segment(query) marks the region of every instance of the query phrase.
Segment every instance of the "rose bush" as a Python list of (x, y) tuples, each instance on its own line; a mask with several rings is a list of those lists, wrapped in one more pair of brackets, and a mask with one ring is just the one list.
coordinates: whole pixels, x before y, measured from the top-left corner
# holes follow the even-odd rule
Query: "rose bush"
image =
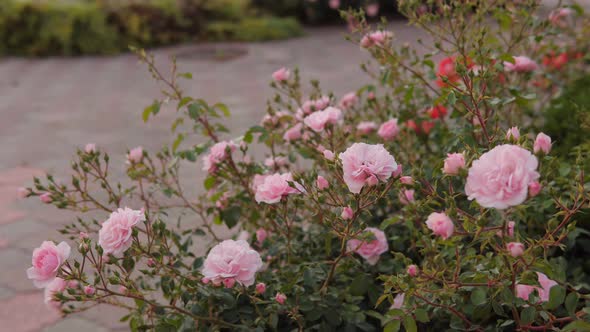
[[(585, 176), (590, 146), (583, 143), (564, 154), (554, 154), (551, 137), (540, 132), (546, 102), (558, 98), (564, 86), (588, 73), (588, 19), (578, 6), (558, 8), (551, 15), (538, 12), (538, 1), (403, 1), (398, 4), (411, 23), (430, 33), (433, 49), (419, 52), (395, 40), (395, 35), (383, 27), (369, 27), (360, 13), (349, 12), (359, 33), (351, 39), (373, 58), (361, 67), (376, 81), (340, 98), (322, 89), (317, 81), (305, 88), (296, 69), (283, 68), (269, 76), (276, 91), (261, 122), (236, 138), (229, 135), (221, 119), (229, 114), (228, 107), (185, 95), (177, 81), (191, 76), (177, 72), (173, 63), (171, 76), (164, 76), (152, 57), (139, 49), (138, 55), (162, 87), (164, 95), (143, 111), (144, 121), (158, 114), (163, 104), (174, 104), (178, 115), (172, 126), (174, 140), (155, 153), (138, 147), (128, 153), (127, 180), (119, 183), (110, 176), (111, 158), (101, 147), (90, 144), (77, 152), (69, 185), (48, 175), (46, 180), (35, 179), (32, 187), (19, 190), (19, 196), (39, 197), (43, 202), (79, 213), (78, 221), (62, 230), (78, 253), (74, 254), (47, 241), (35, 252), (29, 277), (46, 287), (46, 302), (68, 315), (99, 303), (125, 307), (130, 313), (122, 318), (134, 330), (266, 330), (369, 331), (466, 330), (483, 331), (590, 330), (588, 300), (590, 269), (578, 255), (587, 240), (590, 183)], [(179, 175), (185, 164), (206, 176), (200, 197), (187, 194), (195, 182)], [(582, 55), (566, 59), (558, 70), (541, 59), (558, 53)], [(236, 233), (235, 239), (220, 239), (212, 224), (224, 224)], [(266, 152), (266, 161), (255, 161), (253, 150)], [(195, 243), (209, 247), (208, 254), (197, 251)], [(88, 211), (101, 216), (94, 221)]]

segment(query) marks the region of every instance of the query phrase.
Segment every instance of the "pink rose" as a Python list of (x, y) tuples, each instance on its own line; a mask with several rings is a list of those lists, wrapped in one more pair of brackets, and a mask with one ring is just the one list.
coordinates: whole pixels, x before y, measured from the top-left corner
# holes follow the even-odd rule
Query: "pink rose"
[(234, 284), (235, 286), (236, 280), (233, 278), (224, 278), (222, 282), (225, 288), (233, 288)]
[(203, 268), (202, 272), (203, 276), (214, 283), (219, 283), (229, 278), (242, 285), (249, 286), (254, 283), (256, 272), (262, 268), (262, 261), (258, 252), (252, 249), (246, 241), (240, 240), (236, 241), (232, 240), (225, 240), (211, 249), (203, 264)]
[(324, 110), (315, 112), (311, 114), (304, 118), (304, 124), (306, 125), (316, 132), (322, 132), (328, 124), (337, 124), (342, 117), (342, 111), (339, 109), (333, 107), (329, 107)]
[(509, 141), (517, 141), (520, 137), (520, 133), (518, 127), (512, 127), (510, 128), (509, 128), (506, 134), (506, 139)]
[(42, 194), (39, 197), (42, 203), (48, 204), (52, 202), (52, 197), (50, 193), (46, 192)]
[(341, 214), (341, 218), (344, 220), (349, 220), (353, 218), (354, 214), (354, 213), (351, 207), (349, 206), (345, 207), (344, 207), (342, 212)]
[(297, 123), (297, 124), (290, 128), (284, 133), (283, 138), (284, 140), (289, 142), (297, 140), (301, 138), (302, 134), (303, 124), (301, 123)]
[(268, 236), (268, 232), (263, 228), (258, 228), (260, 229), (256, 230), (256, 235), (257, 243), (260, 245), (262, 245), (267, 237)]
[(322, 176), (320, 175), (317, 177), (316, 184), (319, 190), (323, 190), (329, 187), (329, 182)]
[(127, 155), (127, 159), (129, 163), (138, 163), (142, 161), (143, 157), (143, 148), (140, 146), (132, 149), (131, 149)]
[(70, 254), (71, 248), (66, 242), (61, 242), (56, 246), (54, 242), (50, 241), (44, 241), (41, 245), (33, 251), (32, 260), (32, 266), (26, 271), (28, 279), (33, 280), (33, 284), (38, 288), (42, 288), (45, 287), (55, 279), (62, 264), (66, 261)]
[[(397, 178), (395, 177), (399, 177), (402, 174), (403, 170), (403, 168), (401, 164), (398, 164), (398, 166), (396, 170), (392, 173), (392, 177)], [(401, 178), (400, 179), (401, 181)]]
[(287, 296), (285, 294), (278, 292), (275, 296), (275, 301), (280, 304), (283, 305), (286, 301), (287, 300)]
[(283, 67), (279, 69), (272, 74), (272, 77), (275, 82), (280, 83), (284, 82), (288, 80), (290, 76), (290, 72), (287, 68)]
[(377, 134), (383, 139), (387, 141), (391, 141), (392, 140), (398, 135), (400, 130), (398, 124), (398, 119), (394, 118), (383, 123), (380, 127)]
[(266, 286), (265, 283), (257, 283), (255, 287), (255, 292), (258, 294), (264, 294), (266, 290)]
[(552, 25), (560, 27), (565, 27), (565, 22), (563, 20), (572, 15), (573, 11), (569, 8), (558, 8), (550, 13), (548, 18)]
[(538, 164), (537, 158), (528, 151), (518, 146), (505, 144), (495, 147), (475, 161), (469, 171), (465, 187), (465, 191), (470, 201), (474, 199), (482, 206), (488, 208), (504, 209), (511, 206), (519, 205), (527, 198), (528, 188), (529, 184), (535, 181), (539, 178), (539, 173), (536, 171)]
[(283, 156), (278, 156), (273, 159), (272, 157), (265, 159), (264, 164), (266, 166), (271, 168), (280, 167), (287, 165), (289, 163), (287, 158)]
[(542, 132), (537, 135), (534, 143), (534, 147), (533, 149), (535, 154), (542, 152), (543, 154), (547, 154), (550, 152), (552, 143), (551, 137), (550, 137)]
[(521, 72), (531, 72), (539, 68), (535, 61), (534, 61), (528, 57), (524, 56), (513, 56), (514, 63), (508, 62), (504, 62), (504, 67), (506, 71)]
[(57, 310), (61, 307), (61, 303), (53, 298), (55, 295), (61, 293), (66, 289), (67, 283), (64, 279), (60, 278), (55, 278), (45, 287), (44, 294), (44, 302), (49, 308)]
[(123, 286), (125, 285), (120, 285), (118, 288), (118, 292), (122, 294), (127, 294), (128, 290), (127, 287)]
[(108, 254), (119, 255), (126, 251), (131, 245), (133, 240), (132, 235), (133, 227), (139, 223), (145, 221), (145, 216), (143, 211), (135, 210), (125, 207), (124, 209), (120, 208), (111, 214), (107, 220), (103, 223), (98, 235), (99, 235), (98, 243), (102, 248), (105, 255)]
[(96, 153), (97, 149), (95, 144), (93, 143), (87, 143), (84, 149), (85, 153), (89, 154)]
[(410, 176), (404, 176), (400, 177), (400, 182), (403, 184), (408, 185), (412, 185), (413, 183), (414, 182), (412, 177)]
[(377, 125), (375, 122), (369, 121), (362, 121), (364, 122), (360, 122), (357, 126), (357, 131), (362, 135), (367, 135), (377, 129)]
[(329, 150), (324, 150), (323, 153), (324, 158), (325, 158), (330, 161), (333, 161), (335, 156), (333, 152)]
[(516, 296), (526, 301), (528, 301), (530, 294), (535, 290), (536, 290), (540, 298), (539, 302), (548, 302), (550, 294), (550, 289), (558, 283), (550, 279), (543, 273), (537, 272), (538, 281), (541, 287), (536, 286), (517, 284), (516, 287)]
[(447, 158), (444, 161), (443, 173), (447, 174), (448, 175), (457, 175), (459, 172), (459, 170), (465, 168), (465, 159), (463, 154), (461, 153), (449, 153), (451, 154), (447, 154)]
[(358, 101), (359, 100), (357, 94), (356, 96), (356, 92), (351, 92), (344, 95), (339, 104), (340, 107), (345, 110), (352, 108)]
[(390, 309), (401, 309), (403, 306), (405, 298), (405, 293), (398, 293), (395, 297), (392, 306), (391, 305)]
[(372, 17), (374, 17), (378, 15), (379, 11), (379, 4), (377, 3), (372, 3), (368, 5), (365, 8), (367, 16)]
[(400, 191), (399, 195), (399, 199), (400, 201), (403, 205), (407, 205), (414, 202), (415, 200), (414, 196), (415, 192), (414, 190), (409, 190), (403, 189), (405, 190)]
[(530, 197), (534, 197), (538, 195), (540, 192), (542, 188), (539, 182), (535, 181), (533, 182), (531, 182), (528, 187)]
[(298, 183), (294, 183), (296, 188), (290, 187), (289, 182), (293, 182), (292, 174), (290, 172), (281, 174), (278, 173), (266, 176), (263, 180), (263, 182), (256, 186), (255, 193), (255, 200), (259, 203), (263, 202), (269, 204), (273, 204), (278, 202), (285, 196), (292, 194), (298, 194), (305, 191)]
[(388, 245), (386, 237), (383, 231), (376, 228), (369, 227), (365, 229), (365, 233), (370, 232), (374, 238), (374, 239), (368, 242), (361, 240), (356, 239), (352, 239), (347, 242), (347, 250), (350, 252), (354, 252), (358, 254), (366, 260), (371, 265), (375, 265), (379, 259), (381, 254), (385, 253), (388, 249)]
[(412, 264), (407, 267), (407, 274), (412, 277), (414, 277), (418, 275), (418, 267), (416, 265)]
[(506, 247), (508, 251), (512, 257), (518, 257), (523, 255), (525, 247), (523, 246), (525, 245), (519, 242), (511, 242), (506, 244)]
[(509, 221), (507, 226), (508, 230), (507, 232), (509, 237), (513, 237), (514, 235), (515, 222), (513, 221)]
[(384, 148), (382, 144), (375, 145), (371, 145), (364, 143), (355, 143), (339, 156), (342, 163), (345, 182), (352, 193), (359, 193), (366, 184), (374, 184), (380, 181), (387, 181), (398, 167), (393, 156)]
[(448, 239), (452, 235), (454, 231), (454, 225), (452, 220), (444, 213), (439, 213), (433, 212), (435, 213), (431, 213), (427, 219), (426, 224), (429, 229), (432, 230), (435, 235), (439, 235), (444, 239)]
[(230, 141), (224, 141), (216, 143), (212, 146), (208, 154), (204, 157), (203, 162), (203, 166), (202, 170), (210, 173), (214, 173), (217, 169), (217, 165), (230, 157), (232, 152), (237, 148), (236, 144)]
[(30, 193), (30, 190), (26, 188), (22, 187), (21, 187), (17, 189), (17, 196), (20, 200), (21, 199), (27, 198)]
[(83, 290), (86, 295), (90, 296), (94, 294), (95, 294), (95, 288), (93, 286), (89, 285), (85, 286)]
[(393, 38), (393, 34), (388, 31), (384, 31), (380, 30), (380, 31), (371, 32), (364, 36), (361, 40), (361, 47), (366, 48), (370, 48), (374, 46), (378, 46), (383, 47), (387, 42)]

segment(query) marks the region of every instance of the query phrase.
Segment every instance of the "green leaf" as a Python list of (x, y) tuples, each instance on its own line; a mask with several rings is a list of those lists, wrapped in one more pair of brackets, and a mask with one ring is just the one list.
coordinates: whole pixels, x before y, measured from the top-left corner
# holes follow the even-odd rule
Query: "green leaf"
[(231, 114), (228, 108), (225, 104), (221, 103), (218, 103), (214, 105), (214, 108), (221, 110), (225, 117), (230, 117)]
[(234, 227), (238, 222), (240, 218), (241, 214), (241, 207), (239, 206), (233, 206), (221, 211), (221, 218), (230, 229)]
[(565, 300), (565, 307), (567, 311), (570, 316), (574, 316), (575, 315), (575, 311), (579, 298), (577, 294), (578, 293), (573, 292), (569, 294), (568, 294)]
[(192, 73), (188, 72), (184, 73), (177, 74), (179, 75), (177, 76), (182, 77), (188, 79), (192, 79), (193, 77)]
[(573, 331), (579, 332), (586, 331), (590, 331), (590, 323), (585, 321), (579, 320), (572, 322), (566, 326), (560, 331), (564, 332)]
[(184, 139), (184, 135), (180, 133), (179, 133), (172, 146), (172, 151), (175, 153), (178, 147), (182, 142)]
[(456, 96), (454, 92), (455, 91), (451, 91), (448, 95), (447, 97), (447, 101), (448, 105), (452, 106), (455, 105), (456, 101)]
[(411, 316), (406, 316), (404, 319), (404, 326), (406, 330), (406, 332), (417, 332), (417, 326), (415, 321), (413, 317)]
[(160, 105), (159, 101), (154, 101), (151, 105), (146, 107), (143, 112), (142, 114), (142, 118), (144, 122), (147, 122), (151, 114), (155, 114), (154, 115), (158, 113), (160, 109)]
[(418, 308), (414, 311), (414, 314), (416, 318), (416, 320), (422, 323), (426, 323), (430, 321), (428, 314), (428, 313), (425, 309), (419, 308)]
[(475, 288), (471, 294), (470, 298), (472, 303), (477, 306), (478, 305), (486, 304), (487, 302), (487, 296), (485, 291), (483, 288), (477, 287), (479, 288)]
[(209, 190), (215, 186), (216, 182), (216, 178), (212, 177), (207, 177), (204, 181), (204, 186), (206, 190)]
[(362, 274), (359, 275), (355, 277), (350, 285), (350, 290), (351, 294), (356, 296), (360, 296), (366, 293), (368, 289), (369, 283), (369, 279), (368, 281), (366, 275)]
[(401, 322), (399, 320), (395, 320), (390, 322), (386, 325), (385, 326), (383, 331), (386, 332), (397, 332), (399, 331), (401, 326)]
[(521, 325), (527, 325), (533, 322), (535, 318), (536, 314), (536, 308), (531, 306), (524, 308), (521, 312)]
[(546, 303), (545, 308), (550, 309), (554, 309), (560, 306), (564, 301), (566, 292), (564, 288), (558, 285), (556, 286), (551, 287), (550, 292), (549, 301)]

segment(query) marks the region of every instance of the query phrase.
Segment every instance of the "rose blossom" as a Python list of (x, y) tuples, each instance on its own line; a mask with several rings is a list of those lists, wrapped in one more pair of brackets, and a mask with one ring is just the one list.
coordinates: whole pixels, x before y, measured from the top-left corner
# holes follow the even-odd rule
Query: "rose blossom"
[(327, 124), (336, 124), (342, 117), (342, 111), (339, 109), (333, 107), (329, 107), (324, 110), (315, 112), (311, 114), (304, 118), (304, 124), (306, 125), (316, 132), (322, 132)]
[(266, 289), (266, 287), (265, 283), (257, 283), (255, 287), (255, 291), (257, 294), (261, 294), (265, 293)]
[(448, 112), (447, 108), (445, 106), (441, 105), (437, 105), (432, 107), (427, 110), (427, 113), (431, 119), (436, 119), (444, 117)]
[(17, 196), (19, 199), (23, 199), (27, 197), (30, 193), (30, 190), (26, 188), (22, 187), (21, 187), (17, 189)]
[(329, 0), (329, 7), (332, 9), (338, 9), (340, 6), (340, 0)]
[(236, 148), (236, 144), (230, 141), (223, 141), (217, 143), (212, 146), (209, 152), (203, 159), (203, 165), (202, 170), (211, 173), (215, 172), (218, 164), (227, 159)]
[(131, 149), (127, 155), (127, 161), (133, 164), (134, 163), (138, 163), (142, 161), (143, 157), (143, 148), (141, 146)]
[[(396, 170), (392, 173), (392, 177), (398, 177), (402, 174), (403, 170), (403, 168), (401, 164), (398, 164), (398, 166)], [(400, 179), (401, 181), (401, 178)]]
[(85, 286), (83, 290), (86, 295), (90, 296), (94, 294), (95, 292), (95, 288), (93, 286), (89, 285)]
[(547, 154), (550, 152), (552, 143), (551, 137), (541, 132), (536, 137), (533, 150), (535, 154), (542, 152), (543, 154)]
[(344, 207), (342, 212), (341, 214), (341, 218), (344, 220), (351, 220), (354, 215), (354, 213), (351, 207), (349, 206), (345, 207)]
[(284, 140), (289, 142), (297, 140), (301, 138), (302, 134), (303, 124), (301, 123), (297, 123), (297, 124), (290, 128), (284, 133), (283, 138)]
[(535, 290), (536, 290), (540, 298), (539, 302), (548, 302), (550, 294), (550, 289), (558, 283), (550, 279), (543, 273), (537, 272), (538, 281), (541, 287), (536, 286), (517, 284), (516, 287), (516, 296), (526, 301), (528, 301), (530, 294)]
[(377, 125), (375, 122), (371, 121), (363, 121), (358, 124), (356, 130), (362, 135), (367, 135), (377, 129)]
[(544, 65), (553, 69), (557, 70), (561, 69), (564, 65), (566, 65), (569, 59), (568, 58), (568, 54), (566, 53), (562, 53), (558, 55), (555, 55), (552, 51), (552, 53), (544, 57), (542, 61), (543, 65)]
[(61, 242), (56, 246), (54, 242), (50, 241), (44, 241), (41, 245), (33, 251), (32, 258), (32, 267), (26, 270), (27, 278), (33, 280), (33, 284), (38, 288), (41, 288), (45, 287), (55, 279), (62, 264), (66, 261), (70, 254), (71, 248), (66, 242)]
[(506, 71), (521, 72), (531, 72), (537, 69), (538, 67), (537, 63), (528, 57), (524, 56), (513, 56), (514, 63), (508, 62), (504, 62), (504, 67)]
[(418, 267), (416, 265), (412, 264), (407, 267), (407, 274), (412, 277), (414, 277), (418, 275)]
[(268, 236), (268, 232), (263, 228), (258, 228), (260, 229), (256, 230), (256, 235), (257, 243), (260, 245), (262, 245), (267, 237)]
[(326, 159), (331, 161), (334, 160), (335, 155), (332, 151), (328, 150), (325, 150), (321, 153), (323, 153), (324, 158), (327, 158)]
[(374, 17), (378, 15), (379, 11), (379, 4), (377, 3), (372, 3), (368, 5), (367, 5), (365, 9), (367, 16), (372, 17)]
[[(263, 267), (262, 261), (258, 252), (252, 249), (246, 241), (240, 240), (236, 241), (232, 240), (225, 240), (212, 248), (204, 261), (202, 273), (205, 278), (216, 284), (224, 282), (227, 278), (242, 285), (247, 286), (254, 284), (256, 272)], [(230, 281), (223, 284), (233, 286)]]
[(403, 305), (405, 298), (405, 293), (398, 293), (395, 297), (392, 306), (391, 305), (390, 309), (401, 309)]
[[(289, 182), (294, 182), (291, 172), (282, 174), (276, 173), (272, 175), (265, 176), (260, 184), (255, 186), (255, 200), (259, 203), (263, 202), (269, 204), (273, 204), (279, 202), (282, 198), (284, 196), (291, 194), (299, 194), (305, 190), (297, 183), (294, 183), (296, 188), (290, 187)], [(255, 181), (256, 183), (256, 176)]]
[(322, 176), (320, 175), (317, 177), (316, 184), (319, 190), (323, 190), (329, 187), (329, 182)]
[(375, 145), (371, 145), (364, 143), (355, 143), (339, 156), (342, 163), (345, 182), (352, 193), (359, 193), (365, 184), (375, 184), (379, 181), (387, 181), (398, 167), (393, 156), (384, 148), (382, 144)]
[(275, 296), (275, 301), (280, 304), (283, 305), (286, 301), (287, 300), (287, 296), (285, 294), (278, 292)]
[(44, 193), (39, 196), (39, 197), (41, 201), (42, 202), (46, 204), (47, 204), (51, 203), (53, 199), (52, 198), (51, 194), (47, 192)]
[(512, 257), (518, 257), (523, 255), (525, 247), (523, 246), (525, 245), (519, 242), (511, 242), (506, 244), (506, 247), (508, 251)]
[(415, 191), (411, 189), (409, 190), (405, 189), (399, 192), (399, 198), (400, 202), (404, 205), (407, 205), (414, 202), (415, 200), (414, 196), (415, 192)]
[(474, 199), (482, 206), (488, 208), (504, 209), (511, 206), (519, 205), (527, 198), (528, 188), (529, 184), (540, 178), (537, 169), (538, 163), (537, 158), (528, 151), (518, 146), (506, 144), (495, 147), (491, 150), (483, 154), (478, 160), (474, 161), (472, 166), (469, 171), (465, 187), (465, 191), (470, 201)]
[(97, 149), (95, 144), (93, 143), (87, 143), (84, 149), (85, 153), (89, 154), (94, 153), (96, 153)]
[(274, 158), (270, 157), (266, 159), (265, 158), (264, 165), (271, 168), (278, 167), (286, 166), (289, 162), (287, 158), (283, 156), (277, 156)]
[(360, 45), (364, 48), (370, 48), (374, 46), (381, 46), (381, 47), (385, 45), (387, 41), (391, 40), (393, 38), (393, 34), (388, 31), (384, 31), (380, 30), (366, 34), (361, 40)]
[(102, 248), (105, 255), (108, 254), (119, 255), (126, 251), (132, 244), (132, 231), (134, 226), (141, 222), (145, 221), (145, 215), (143, 211), (135, 210), (125, 207), (124, 209), (120, 208), (111, 214), (107, 220), (103, 223), (98, 235), (99, 235), (98, 243)]
[(465, 168), (465, 159), (463, 154), (461, 153), (449, 153), (451, 154), (447, 154), (447, 158), (444, 161), (443, 173), (449, 175), (457, 175), (459, 172), (459, 170)]
[(410, 176), (404, 176), (400, 177), (400, 182), (403, 184), (408, 185), (412, 185), (413, 183), (414, 182), (412, 177)]
[(453, 221), (444, 213), (432, 212), (427, 219), (426, 224), (429, 229), (432, 230), (435, 235), (438, 235), (445, 239), (449, 238), (453, 233), (454, 231), (454, 226)]
[(451, 57), (447, 57), (441, 60), (438, 65), (438, 70), (436, 74), (438, 78), (436, 82), (439, 87), (444, 87), (448, 84), (442, 79), (445, 78), (448, 82), (454, 83), (460, 80), (459, 74), (456, 72), (455, 63), (456, 57), (452, 56)]
[(347, 242), (347, 250), (350, 252), (354, 252), (358, 254), (366, 260), (371, 265), (375, 265), (379, 259), (381, 254), (382, 254), (388, 250), (388, 245), (386, 237), (383, 231), (376, 228), (369, 227), (365, 229), (365, 232), (371, 232), (375, 238), (369, 242), (357, 239), (352, 239)]
[(554, 10), (550, 13), (548, 18), (552, 25), (560, 27), (564, 27), (565, 25), (564, 19), (572, 15), (573, 11), (569, 8), (559, 8), (555, 10)]
[(284, 82), (288, 80), (290, 76), (290, 72), (287, 68), (283, 67), (279, 69), (272, 74), (272, 77), (275, 82), (280, 83)]
[(518, 127), (512, 127), (508, 129), (506, 135), (506, 139), (510, 141), (517, 141), (520, 137), (520, 133)]
[(528, 187), (530, 197), (534, 197), (538, 195), (542, 188), (539, 182), (537, 181), (533, 181), (535, 182), (531, 182)]
[(352, 108), (358, 101), (359, 99), (355, 92), (352, 92), (345, 94), (340, 101), (339, 104), (340, 107), (345, 110)]
[(383, 123), (380, 127), (377, 134), (383, 139), (387, 141), (391, 141), (392, 140), (398, 135), (400, 130), (398, 124), (398, 119), (394, 118)]
[(59, 310), (61, 303), (53, 298), (57, 294), (63, 292), (66, 288), (67, 284), (65, 280), (61, 278), (55, 278), (45, 287), (44, 294), (44, 303), (50, 308), (54, 309)]

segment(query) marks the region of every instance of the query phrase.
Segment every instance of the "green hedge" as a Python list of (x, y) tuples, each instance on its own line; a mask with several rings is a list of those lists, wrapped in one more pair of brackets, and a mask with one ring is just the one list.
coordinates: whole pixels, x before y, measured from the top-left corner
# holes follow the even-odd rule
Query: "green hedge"
[(127, 51), (129, 45), (140, 47), (153, 47), (200, 39), (264, 40), (290, 37), (302, 34), (302, 29), (294, 19), (269, 17), (249, 18), (250, 6), (249, 0), (183, 0), (101, 1), (45, 1), (1, 0), (0, 5), (0, 54), (29, 55), (39, 56), (50, 55), (110, 54)]

